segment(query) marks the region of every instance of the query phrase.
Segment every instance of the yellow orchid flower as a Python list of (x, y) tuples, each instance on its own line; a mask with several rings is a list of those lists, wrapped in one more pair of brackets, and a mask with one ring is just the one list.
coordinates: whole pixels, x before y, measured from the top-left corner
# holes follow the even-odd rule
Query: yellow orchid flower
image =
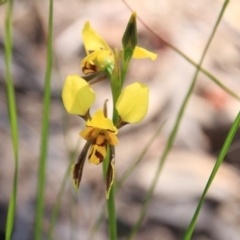
[(80, 132), (80, 136), (84, 138), (87, 142), (83, 150), (78, 159), (78, 162), (72, 166), (72, 171), (73, 181), (76, 189), (78, 189), (80, 184), (84, 162), (87, 155), (88, 155), (88, 159), (90, 163), (97, 164), (101, 163), (106, 157), (107, 151), (107, 147), (110, 146), (110, 152), (111, 160), (110, 158), (108, 169), (106, 181), (106, 195), (108, 199), (108, 197), (111, 186), (113, 182), (114, 176), (114, 159), (115, 155), (114, 150), (114, 146), (118, 143), (118, 139), (116, 136), (118, 132), (117, 128), (115, 127), (113, 123), (109, 118), (105, 117), (102, 110), (98, 110), (91, 118), (86, 121), (86, 128)]
[(141, 121), (145, 116), (147, 112), (148, 108), (149, 94), (149, 90), (147, 86), (147, 85), (139, 83), (140, 82), (136, 82), (132, 84), (127, 86), (121, 93), (116, 103), (116, 108), (120, 117), (123, 122), (128, 123), (137, 123)]
[(103, 71), (108, 67), (113, 68), (114, 64), (114, 55), (112, 50), (105, 41), (91, 26), (89, 22), (90, 21), (87, 21), (84, 26), (82, 33), (82, 36), (84, 45), (87, 55), (82, 61), (81, 63), (81, 67), (84, 74), (86, 74), (96, 72)]
[(64, 106), (68, 113), (72, 114), (76, 114), (84, 117), (88, 112), (95, 100), (95, 94), (94, 92), (86, 81), (79, 76), (77, 75), (72, 75), (67, 77), (65, 83), (63, 87), (62, 96)]
[(118, 128), (122, 127), (125, 123), (136, 123), (141, 121), (147, 113), (149, 92), (148, 88), (146, 85), (136, 82), (126, 87), (122, 92), (117, 100), (116, 107), (120, 117), (120, 121), (115, 126), (110, 119), (105, 116), (103, 110), (98, 110), (91, 118), (89, 110), (95, 99), (95, 94), (86, 81), (77, 75), (71, 75), (73, 76), (68, 76), (64, 85), (62, 95), (64, 105), (68, 113), (82, 116), (86, 121), (86, 127), (80, 132), (80, 136), (87, 141), (77, 161), (77, 163), (72, 166), (72, 175), (75, 188), (78, 189), (80, 184), (84, 163), (87, 156), (90, 163), (95, 164), (100, 164), (106, 158), (107, 150), (109, 147), (110, 155), (110, 159), (107, 172), (106, 181), (106, 197), (108, 197), (114, 178), (114, 171), (115, 151), (114, 146), (118, 144), (118, 140), (117, 136), (118, 132)]
[[(114, 65), (114, 54), (113, 50), (109, 47), (105, 40), (93, 29), (88, 20), (85, 24), (82, 32), (82, 36), (84, 45), (87, 55), (82, 61), (81, 63), (81, 67), (84, 74), (94, 73), (95, 72), (104, 71), (108, 68), (113, 69)], [(157, 58), (157, 54), (155, 54), (143, 48), (137, 47), (135, 47), (133, 55), (133, 58), (141, 59), (142, 58), (151, 58), (149, 59), (154, 60)]]

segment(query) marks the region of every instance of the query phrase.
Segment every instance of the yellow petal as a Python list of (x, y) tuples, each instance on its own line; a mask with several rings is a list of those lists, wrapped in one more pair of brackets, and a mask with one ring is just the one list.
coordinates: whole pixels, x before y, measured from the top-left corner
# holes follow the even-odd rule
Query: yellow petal
[(86, 126), (88, 127), (92, 127), (104, 130), (109, 130), (115, 133), (119, 132), (118, 131), (111, 120), (110, 119), (105, 117), (103, 111), (101, 110), (99, 110), (93, 115), (91, 120), (87, 120)]
[(107, 141), (108, 141), (110, 145), (114, 146), (118, 144), (118, 139), (116, 135), (117, 134), (110, 131), (105, 131), (105, 137)]
[(142, 84), (137, 82), (125, 87), (125, 88), (121, 93), (118, 99), (116, 104), (116, 108), (119, 114), (119, 115), (124, 122), (131, 123), (136, 123), (141, 121), (145, 116), (147, 112), (148, 108), (149, 95), (149, 91), (148, 87), (144, 84)]
[(98, 50), (111, 50), (108, 45), (102, 37), (93, 29), (88, 20), (88, 22), (85, 23), (82, 33), (82, 36), (85, 48), (87, 55), (91, 53), (90, 52)]
[(63, 102), (64, 106), (68, 113), (73, 114), (84, 116), (87, 112), (95, 100), (95, 95), (94, 91), (90, 88), (89, 84), (83, 79), (77, 75), (72, 75), (67, 77), (63, 88), (62, 95)]
[(91, 127), (86, 127), (85, 129), (81, 131), (79, 135), (85, 139), (86, 140), (92, 140), (96, 138), (100, 132), (101, 130), (97, 128)]
[(151, 60), (155, 60), (157, 58), (157, 54), (154, 53), (147, 50), (143, 48), (137, 47), (135, 47), (134, 52), (132, 57), (135, 58), (139, 59), (142, 58), (150, 58)]

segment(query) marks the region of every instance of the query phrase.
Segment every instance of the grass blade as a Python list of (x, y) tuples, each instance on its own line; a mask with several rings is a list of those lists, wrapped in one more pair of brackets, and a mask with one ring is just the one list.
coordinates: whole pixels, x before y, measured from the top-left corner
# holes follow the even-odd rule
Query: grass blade
[(11, 130), (12, 141), (14, 157), (14, 176), (12, 190), (8, 210), (6, 228), (5, 239), (10, 240), (11, 238), (14, 222), (16, 208), (17, 192), (18, 168), (18, 132), (17, 117), (16, 106), (15, 95), (12, 76), (11, 72), (12, 52), (12, 17), (13, 1), (9, 0), (6, 6), (5, 29), (5, 55), (6, 77), (7, 98), (8, 102), (8, 111)]
[(35, 240), (41, 240), (41, 235), (43, 216), (44, 195), (45, 181), (45, 174), (46, 168), (47, 150), (48, 142), (49, 122), (50, 103), (51, 93), (51, 79), (52, 61), (53, 57), (52, 50), (52, 44), (53, 22), (53, 0), (49, 0), (49, 10), (48, 29), (47, 52), (47, 64), (46, 68), (45, 81), (43, 107), (42, 133), (41, 138), (40, 156), (39, 161), (37, 196), (37, 204), (35, 220)]
[[(147, 209), (149, 202), (152, 197), (159, 177), (167, 157), (171, 149), (177, 133), (181, 121), (188, 102), (195, 86), (200, 67), (198, 67), (194, 75), (192, 82), (179, 111), (176, 121), (169, 137), (168, 140), (166, 147), (160, 159), (158, 167), (153, 180), (147, 193), (144, 201), (143, 206), (137, 221), (129, 235), (128, 240), (133, 239), (143, 220), (147, 211)], [(209, 46), (219, 24), (225, 10), (229, 1), (230, 0), (226, 0), (224, 3), (211, 34), (205, 47), (199, 63), (199, 66), (201, 66), (208, 49)]]
[[(154, 30), (150, 27), (138, 16), (137, 16), (139, 21), (143, 24), (143, 26), (147, 29), (155, 36), (170, 48), (184, 58), (184, 59), (197, 68), (204, 74), (208, 77), (231, 96), (236, 99), (240, 101), (240, 95), (237, 94), (230, 89), (226, 86), (219, 80), (213, 75), (201, 66), (195, 62), (189, 57), (184, 53), (176, 47), (164, 39)], [(129, 9), (129, 10), (133, 12), (133, 10), (130, 6), (126, 1), (127, 0), (122, 0), (124, 3)]]
[(239, 112), (230, 130), (222, 148), (218, 157), (215, 165), (212, 171), (204, 190), (200, 199), (197, 207), (193, 217), (187, 230), (185, 235), (184, 240), (190, 240), (194, 229), (196, 224), (197, 218), (201, 209), (202, 205), (208, 190), (210, 187), (213, 181), (214, 177), (215, 177), (220, 166), (223, 161), (225, 156), (227, 153), (233, 139), (237, 131), (240, 124), (240, 112)]
[(50, 224), (47, 235), (47, 240), (51, 240), (52, 238), (53, 233), (55, 225), (59, 211), (63, 195), (65, 189), (68, 181), (71, 170), (71, 167), (77, 155), (77, 151), (79, 143), (79, 140), (72, 154), (70, 152), (70, 159), (68, 167), (65, 173), (58, 192), (55, 205), (54, 204), (53, 212), (52, 212)]

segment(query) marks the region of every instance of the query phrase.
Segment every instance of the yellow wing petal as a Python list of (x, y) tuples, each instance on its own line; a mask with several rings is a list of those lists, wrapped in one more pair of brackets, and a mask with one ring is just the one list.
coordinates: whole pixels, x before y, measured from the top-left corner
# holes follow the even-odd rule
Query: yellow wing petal
[(154, 53), (147, 50), (143, 48), (137, 47), (135, 47), (134, 52), (132, 57), (137, 59), (146, 58), (150, 58), (151, 60), (155, 60), (157, 58), (157, 54)]
[(73, 76), (68, 76), (63, 87), (62, 96), (64, 106), (68, 113), (73, 114), (84, 116), (87, 112), (95, 100), (95, 94), (94, 92), (86, 81), (77, 75), (71, 75)]
[(125, 88), (121, 93), (118, 99), (116, 104), (116, 108), (119, 114), (119, 115), (124, 122), (131, 123), (136, 123), (141, 121), (145, 116), (147, 112), (148, 108), (149, 95), (149, 91), (148, 87), (144, 84), (143, 84), (136, 82), (126, 87)]

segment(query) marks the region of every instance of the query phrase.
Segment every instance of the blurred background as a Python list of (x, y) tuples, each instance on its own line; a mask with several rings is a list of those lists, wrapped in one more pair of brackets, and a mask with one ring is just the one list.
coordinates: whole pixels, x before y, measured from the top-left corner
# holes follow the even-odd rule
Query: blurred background
[[(230, 127), (239, 110), (239, 102), (222, 90), (201, 72), (198, 77), (198, 81), (185, 113), (173, 148), (167, 159), (145, 219), (136, 237), (140, 240), (150, 239), (177, 240), (182, 238), (196, 208), (199, 199)], [(142, 161), (123, 185), (116, 195), (116, 204), (119, 239), (124, 239), (136, 221), (146, 193), (154, 176), (161, 155), (181, 104), (189, 87), (196, 69), (177, 53), (173, 51), (162, 41), (151, 33), (138, 21), (138, 45), (159, 54), (157, 60), (133, 60), (125, 84), (138, 81), (148, 84), (150, 89), (150, 103), (148, 115), (140, 124), (125, 126), (119, 133), (119, 144), (116, 148), (116, 174), (118, 179), (139, 154), (160, 125), (165, 121), (162, 131), (153, 143)], [(89, 20), (94, 29), (113, 47), (121, 47), (121, 39), (131, 13), (123, 1), (98, 0), (55, 0), (54, 5), (54, 65), (52, 75), (52, 94), (48, 156), (46, 178), (45, 205), (43, 233), (47, 232), (52, 211), (62, 180), (70, 162), (70, 157), (77, 147), (78, 155), (84, 143), (78, 135), (85, 123), (77, 116), (68, 116), (63, 107), (61, 99), (61, 90), (66, 76), (72, 74), (81, 74), (80, 63), (85, 54), (81, 34), (84, 23)], [(46, 64), (46, 50), (48, 7), (48, 1), (17, 0), (14, 4), (13, 20), (14, 44), (12, 69), (16, 93), (19, 129), (20, 158), (17, 212), (13, 236), (13, 240), (33, 240), (36, 197), (37, 173), (39, 157), (44, 79)], [(129, 0), (128, 3), (141, 19), (161, 37), (171, 43), (196, 62), (198, 62), (223, 4), (223, 0), (178, 0), (146, 1)], [(239, 240), (240, 232), (240, 191), (240, 132), (238, 132), (209, 192), (200, 214), (192, 240)], [(93, 227), (105, 203), (105, 186), (102, 174), (102, 167), (85, 163), (81, 188), (77, 195), (74, 190), (70, 178), (66, 187), (53, 239), (64, 240), (107, 239), (107, 219), (105, 216), (98, 230), (94, 232)], [(238, 95), (240, 94), (240, 0), (232, 0), (226, 10), (204, 61), (203, 66)], [(0, 10), (0, 156), (1, 160), (0, 175), (0, 239), (4, 239), (6, 217), (13, 176), (13, 155), (7, 107), (5, 80), (4, 49), (4, 21), (6, 5), (1, 5)], [(105, 99), (109, 99), (109, 109), (111, 109), (111, 97), (107, 81), (92, 86), (97, 93), (97, 100), (91, 111), (101, 108)]]

